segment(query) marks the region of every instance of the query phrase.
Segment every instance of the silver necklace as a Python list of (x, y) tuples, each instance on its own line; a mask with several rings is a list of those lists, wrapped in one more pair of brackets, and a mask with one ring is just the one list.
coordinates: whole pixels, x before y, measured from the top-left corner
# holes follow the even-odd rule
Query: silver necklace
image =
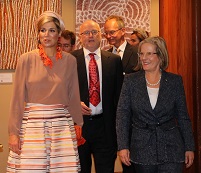
[(148, 82), (147, 78), (145, 76), (146, 83), (151, 86), (157, 86), (160, 82), (161, 78), (161, 74), (160, 77), (158, 81), (157, 82), (157, 83), (152, 84)]

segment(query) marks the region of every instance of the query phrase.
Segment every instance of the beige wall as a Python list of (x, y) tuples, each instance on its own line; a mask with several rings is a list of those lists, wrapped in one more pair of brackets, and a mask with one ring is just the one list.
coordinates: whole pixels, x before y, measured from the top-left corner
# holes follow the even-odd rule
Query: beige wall
[(158, 35), (159, 35), (159, 0), (151, 0), (151, 13), (150, 20), (151, 32), (151, 36)]
[[(0, 84), (0, 144), (3, 144), (3, 151), (0, 150), (0, 172), (2, 173), (6, 172), (6, 164), (8, 153), (8, 147), (7, 143), (8, 139), (7, 131), (8, 121), (8, 116), (10, 99), (12, 94), (12, 90), (13, 84)], [(74, 31), (75, 31), (75, 0), (63, 0), (62, 3), (62, 15), (67, 29)], [(151, 3), (151, 35), (158, 35), (159, 33), (159, 0), (152, 0)], [(121, 165), (117, 158), (116, 166), (115, 167), (115, 171), (121, 171)], [(14, 70), (0, 70), (0, 73), (10, 73), (14, 74)], [(93, 167), (93, 171), (94, 173), (94, 169)]]
[(70, 30), (75, 32), (75, 17), (76, 19), (75, 8), (76, 0), (62, 0), (62, 17), (64, 21), (66, 29)]
[[(12, 84), (0, 84), (0, 143), (3, 144), (3, 150), (0, 150), (0, 171), (1, 173), (5, 173), (6, 172), (5, 170), (8, 153), (8, 147), (7, 143), (8, 139), (7, 130), (8, 118), (9, 106), (10, 100), (12, 93)], [(5, 73), (13, 73), (13, 71), (9, 70), (0, 70), (0, 74)]]

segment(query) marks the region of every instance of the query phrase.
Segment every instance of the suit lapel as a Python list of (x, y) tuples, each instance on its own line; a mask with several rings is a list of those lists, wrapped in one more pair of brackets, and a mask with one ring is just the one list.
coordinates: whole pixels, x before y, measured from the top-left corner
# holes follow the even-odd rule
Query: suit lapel
[(141, 79), (141, 85), (138, 86), (142, 86), (138, 89), (141, 90), (142, 103), (147, 110), (149, 112), (153, 112), (153, 109), (152, 109), (148, 93), (147, 88), (146, 82), (145, 79), (145, 74), (144, 74)]
[(111, 48), (106, 51), (112, 52), (113, 51), (113, 47), (111, 47)]
[(167, 84), (169, 83), (167, 74), (164, 70), (162, 73), (162, 75), (160, 85), (158, 97), (156, 105), (154, 111), (158, 112), (164, 109), (165, 109), (165, 105), (166, 105), (168, 100), (171, 100), (171, 93), (173, 93), (169, 91), (171, 91), (171, 85)]
[(83, 102), (84, 100), (87, 105), (88, 103), (86, 99), (85, 101), (85, 99), (89, 97), (88, 86), (87, 72), (85, 63), (85, 59), (83, 49), (80, 49), (77, 54), (76, 57), (77, 55), (77, 67), (78, 71), (79, 83), (80, 91), (81, 99)]
[(122, 59), (122, 63), (124, 68), (123, 70), (124, 72), (129, 62), (129, 60), (132, 56), (131, 57), (132, 52), (132, 48), (130, 44), (129, 46), (128, 42), (126, 45)]
[(107, 73), (109, 67), (108, 66), (108, 58), (109, 58), (101, 49), (101, 56), (102, 70), (102, 97), (103, 101), (105, 97), (104, 94), (105, 93), (107, 93), (103, 91), (106, 89), (108, 89), (104, 87), (107, 86), (106, 82), (105, 78), (106, 80), (106, 77), (104, 77)]
[(153, 112), (153, 110), (150, 103), (150, 99), (149, 98), (146, 84), (144, 71), (143, 70), (139, 73), (141, 73), (139, 79), (137, 81), (136, 90), (135, 88), (136, 92), (134, 93), (138, 93), (136, 102), (138, 103), (139, 102), (140, 107), (144, 107), (142, 108), (146, 109), (147, 112)]
[(82, 84), (83, 82), (84, 81), (87, 81), (87, 75), (86, 66), (84, 54), (83, 50), (79, 52), (78, 55), (77, 62), (78, 66), (79, 76), (81, 77), (82, 81), (83, 79)]

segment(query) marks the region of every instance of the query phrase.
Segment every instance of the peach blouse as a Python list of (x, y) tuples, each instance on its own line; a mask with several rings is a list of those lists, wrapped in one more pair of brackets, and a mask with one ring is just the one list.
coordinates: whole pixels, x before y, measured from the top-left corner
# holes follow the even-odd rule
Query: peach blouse
[(15, 78), (13, 94), (11, 101), (10, 109), (9, 122), (9, 134), (14, 134), (18, 135), (20, 131), (24, 110), (24, 104), (27, 103), (54, 104), (61, 104), (66, 105), (75, 123), (79, 125), (83, 125), (83, 120), (81, 112), (81, 108), (79, 90), (77, 71), (77, 66), (76, 59), (70, 54), (62, 51), (62, 59), (57, 60), (54, 58), (52, 59), (53, 63), (52, 69), (49, 68), (49, 66), (44, 66), (38, 51), (40, 50), (36, 49), (32, 51), (24, 54), (20, 56), (17, 66), (15, 74)]

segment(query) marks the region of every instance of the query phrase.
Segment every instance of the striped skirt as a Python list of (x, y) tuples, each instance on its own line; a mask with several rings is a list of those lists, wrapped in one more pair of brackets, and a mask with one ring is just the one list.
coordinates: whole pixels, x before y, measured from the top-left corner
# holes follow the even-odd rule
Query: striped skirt
[(60, 104), (54, 105), (48, 105), (28, 103), (25, 108), (22, 125), (20, 132), (21, 148), (21, 154), (19, 155), (11, 151), (9, 154), (7, 168), (7, 172), (12, 173), (45, 173), (49, 172), (64, 173), (74, 173), (80, 171), (80, 165), (77, 146), (76, 136), (74, 127), (74, 123), (71, 116), (65, 106)]

